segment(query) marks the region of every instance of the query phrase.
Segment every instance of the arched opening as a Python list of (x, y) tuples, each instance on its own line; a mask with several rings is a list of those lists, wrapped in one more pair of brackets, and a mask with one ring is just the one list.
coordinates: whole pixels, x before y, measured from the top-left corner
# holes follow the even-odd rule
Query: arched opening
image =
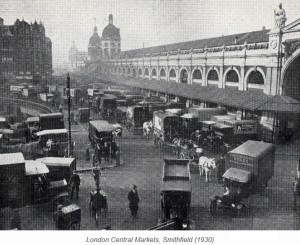
[(136, 69), (134, 67), (132, 71), (132, 76), (135, 77), (136, 77)]
[(197, 69), (193, 72), (192, 79), (194, 84), (194, 82), (197, 83), (201, 82), (202, 78), (202, 74), (200, 70), (198, 69)]
[(219, 79), (219, 78), (218, 74), (216, 70), (210, 70), (207, 77), (207, 80), (216, 81), (220, 80)]
[(121, 73), (121, 68), (119, 68), (118, 71), (118, 73)]
[(170, 72), (170, 78), (176, 78), (176, 73), (174, 69), (171, 69)]
[(140, 67), (138, 70), (138, 75), (141, 76), (142, 76), (142, 69)]
[(225, 78), (225, 82), (236, 83), (240, 82), (239, 81), (239, 77), (236, 71), (235, 70), (232, 70), (228, 71)]
[(127, 74), (130, 75), (131, 74), (130, 69), (131, 68), (127, 68)]
[(186, 69), (183, 69), (180, 73), (180, 82), (186, 84), (188, 83), (188, 73)]
[(257, 70), (254, 70), (250, 72), (246, 81), (247, 81), (247, 88), (250, 89), (264, 89), (264, 78), (261, 72)]
[(125, 75), (126, 72), (125, 69), (124, 67), (122, 73)]
[(300, 55), (297, 55), (299, 56), (295, 58), (285, 71), (283, 79), (283, 91), (282, 89), (283, 95), (289, 96), (295, 99), (300, 101)]
[(149, 69), (147, 67), (145, 70), (145, 76), (149, 76)]
[(156, 77), (157, 76), (157, 72), (155, 68), (152, 69), (152, 74), (151, 72), (152, 76)]
[(164, 68), (163, 67), (160, 71), (160, 77), (166, 77), (166, 73)]

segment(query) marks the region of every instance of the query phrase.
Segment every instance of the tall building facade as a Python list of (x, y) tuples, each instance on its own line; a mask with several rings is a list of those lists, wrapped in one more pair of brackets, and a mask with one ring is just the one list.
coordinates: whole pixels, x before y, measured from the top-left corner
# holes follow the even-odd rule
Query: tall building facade
[(80, 68), (84, 67), (86, 62), (88, 59), (88, 53), (83, 51), (79, 51), (75, 44), (75, 42), (73, 42), (73, 44), (69, 51), (68, 57), (70, 62), (71, 66), (74, 70)]
[(4, 86), (5, 83), (10, 83), (19, 84), (23, 83), (36, 84), (44, 84), (47, 79), (51, 79), (52, 73), (52, 42), (45, 34), (45, 29), (44, 24), (35, 22), (30, 24), (23, 20), (21, 22), (18, 18), (13, 25), (4, 25), (4, 21), (0, 16), (0, 63), (1, 61), (0, 70), (0, 86)]
[(120, 29), (116, 27), (113, 23), (113, 16), (111, 13), (109, 16), (109, 23), (103, 30), (101, 38), (98, 33), (98, 29), (95, 25), (94, 30), (94, 32), (92, 36), (89, 41), (88, 49), (88, 53), (90, 58), (92, 61), (99, 60), (106, 60), (112, 58), (117, 54), (121, 53), (121, 46)]

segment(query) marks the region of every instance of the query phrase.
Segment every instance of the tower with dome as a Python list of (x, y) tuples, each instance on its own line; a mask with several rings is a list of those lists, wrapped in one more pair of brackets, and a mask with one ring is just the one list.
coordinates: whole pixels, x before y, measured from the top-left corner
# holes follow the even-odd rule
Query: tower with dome
[(120, 29), (116, 27), (113, 23), (113, 16), (111, 13), (109, 16), (109, 23), (103, 30), (101, 38), (98, 34), (98, 30), (96, 26), (94, 28), (94, 32), (92, 36), (89, 41), (88, 49), (88, 53), (92, 61), (108, 59), (113, 57), (121, 51), (121, 46)]

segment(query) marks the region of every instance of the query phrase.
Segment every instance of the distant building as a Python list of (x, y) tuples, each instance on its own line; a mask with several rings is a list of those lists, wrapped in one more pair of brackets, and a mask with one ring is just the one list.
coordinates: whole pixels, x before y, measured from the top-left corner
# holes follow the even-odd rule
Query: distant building
[(96, 26), (94, 28), (94, 32), (92, 36), (89, 41), (88, 49), (88, 53), (90, 58), (92, 61), (99, 60), (105, 60), (113, 57), (117, 54), (119, 54), (121, 50), (121, 46), (120, 29), (116, 27), (113, 23), (113, 16), (111, 13), (109, 16), (109, 24), (104, 28), (102, 33), (102, 37), (101, 38), (98, 34), (98, 30)]
[(73, 42), (73, 44), (69, 51), (69, 60), (72, 68), (75, 69), (80, 68), (85, 66), (85, 63), (88, 59), (88, 53), (83, 51), (79, 51), (75, 44), (75, 42)]
[(52, 42), (45, 34), (45, 27), (40, 21), (39, 25), (36, 21), (32, 24), (28, 24), (26, 21), (17, 19), (13, 25), (4, 25), (4, 21), (0, 16), (0, 63), (1, 61), (0, 70), (0, 87), (3, 87), (5, 83), (19, 83), (42, 84), (46, 83), (46, 79), (51, 79), (52, 73)]

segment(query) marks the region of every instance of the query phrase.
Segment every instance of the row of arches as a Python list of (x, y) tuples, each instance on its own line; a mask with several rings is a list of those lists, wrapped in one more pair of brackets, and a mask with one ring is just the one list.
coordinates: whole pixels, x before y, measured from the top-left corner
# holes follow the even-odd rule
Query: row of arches
[[(161, 80), (167, 80), (167, 74), (166, 69), (162, 67), (158, 72), (156, 68), (152, 68), (151, 70), (147, 67), (143, 69), (141, 68), (132, 68), (128, 67), (118, 68), (116, 67), (112, 69), (112, 72), (123, 74), (135, 77), (150, 77), (150, 72), (152, 78), (157, 78), (158, 74)], [(258, 68), (251, 68), (245, 76), (248, 84), (259, 85), (264, 85), (265, 81), (264, 73), (262, 69)], [(228, 83), (229, 86), (237, 86), (240, 81), (241, 77), (240, 78), (239, 70), (235, 67), (231, 67), (225, 70), (224, 75), (225, 83)], [(171, 68), (168, 73), (169, 80), (176, 80), (178, 75), (178, 81), (181, 83), (188, 83), (189, 79), (189, 73), (186, 68), (182, 68), (177, 76), (176, 68)], [(220, 79), (220, 74), (217, 68), (212, 67), (207, 70), (206, 77), (208, 84), (212, 83), (217, 83)], [(203, 73), (200, 68), (195, 68), (191, 74), (191, 82), (201, 82), (203, 78)]]

